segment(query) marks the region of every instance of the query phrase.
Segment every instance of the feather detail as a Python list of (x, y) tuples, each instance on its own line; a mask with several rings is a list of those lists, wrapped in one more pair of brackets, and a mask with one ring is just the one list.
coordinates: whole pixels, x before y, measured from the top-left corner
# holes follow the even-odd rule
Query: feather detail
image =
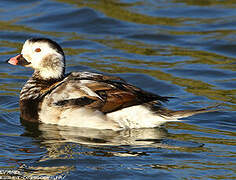
[(109, 113), (124, 108), (131, 106), (155, 101), (156, 102), (165, 102), (168, 98), (153, 94), (142, 90), (136, 87), (126, 83), (117, 78), (113, 76), (103, 76), (99, 74), (93, 73), (87, 73), (84, 72), (80, 73), (74, 73), (70, 74), (67, 78), (63, 80), (63, 83), (57, 83), (59, 84), (52, 92), (52, 94), (48, 94), (48, 98), (52, 101), (50, 104), (60, 106), (71, 106), (86, 107), (98, 110), (104, 113)]
[(221, 105), (217, 105), (213, 106), (210, 106), (203, 108), (192, 110), (177, 110), (177, 111), (166, 109), (162, 107), (160, 107), (156, 110), (155, 111), (154, 109), (155, 113), (159, 114), (168, 119), (170, 119), (177, 118), (175, 119), (183, 118), (191, 116), (198, 114), (210, 112), (214, 112), (219, 110), (220, 109), (216, 109), (216, 108)]

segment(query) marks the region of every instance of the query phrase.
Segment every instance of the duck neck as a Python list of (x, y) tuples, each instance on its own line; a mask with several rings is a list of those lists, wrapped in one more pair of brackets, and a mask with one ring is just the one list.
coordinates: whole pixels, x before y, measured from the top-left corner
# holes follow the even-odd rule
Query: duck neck
[(23, 87), (20, 94), (20, 105), (21, 119), (24, 120), (33, 122), (37, 122), (39, 119), (38, 111), (40, 110), (40, 105), (44, 96), (49, 92), (54, 85), (54, 84), (59, 82), (64, 78), (52, 79), (43, 79), (35, 73), (33, 75), (26, 83)]
[(27, 100), (39, 100), (39, 98), (43, 95), (43, 91), (44, 92), (48, 89), (54, 84), (60, 81), (64, 78), (64, 74), (61, 78), (55, 78), (43, 79), (40, 75), (38, 71), (35, 71), (31, 78), (29, 79), (23, 87), (20, 93), (20, 101)]

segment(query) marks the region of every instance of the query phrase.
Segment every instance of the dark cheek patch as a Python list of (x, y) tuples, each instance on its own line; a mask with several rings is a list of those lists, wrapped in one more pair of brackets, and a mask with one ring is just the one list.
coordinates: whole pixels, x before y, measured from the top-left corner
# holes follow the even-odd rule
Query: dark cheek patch
[(46, 56), (45, 58), (43, 58), (42, 62), (42, 66), (45, 67), (49, 67), (53, 69), (54, 65), (53, 67), (53, 59), (52, 61), (53, 57), (52, 55), (50, 55)]
[(42, 67), (47, 67), (51, 69), (56, 70), (59, 65), (60, 67), (59, 59), (55, 58), (55, 56), (54, 55), (50, 55), (46, 56), (42, 61), (42, 65), (41, 63)]

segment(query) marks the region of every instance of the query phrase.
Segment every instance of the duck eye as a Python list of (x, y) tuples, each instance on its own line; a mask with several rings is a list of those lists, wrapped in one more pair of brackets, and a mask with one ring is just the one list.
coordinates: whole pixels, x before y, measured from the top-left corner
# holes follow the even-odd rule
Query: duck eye
[(40, 48), (36, 48), (35, 51), (36, 52), (41, 52), (41, 49)]

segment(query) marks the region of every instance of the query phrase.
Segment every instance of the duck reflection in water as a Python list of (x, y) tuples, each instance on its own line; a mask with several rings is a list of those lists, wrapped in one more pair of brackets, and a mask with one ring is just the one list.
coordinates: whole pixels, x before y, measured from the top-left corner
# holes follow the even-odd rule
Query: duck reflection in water
[(26, 132), (22, 135), (27, 136), (32, 136), (37, 139), (41, 141), (42, 144), (68, 143), (72, 142), (73, 143), (77, 143), (82, 145), (97, 146), (117, 146), (128, 145), (133, 146), (131, 145), (146, 146), (161, 146), (161, 140), (167, 136), (167, 130), (164, 128), (154, 128), (134, 129), (130, 129), (118, 131), (108, 130), (103, 130), (88, 128), (83, 128), (67, 126), (63, 126), (44, 124), (38, 124), (22, 121), (22, 123), (26, 128)]
[[(27, 163), (22, 163), (18, 171), (24, 172), (24, 176), (42, 175), (46, 175), (49, 177), (55, 177), (64, 175), (76, 169), (75, 159), (80, 159), (79, 163), (87, 163), (88, 156), (92, 156), (88, 159), (93, 159), (92, 157), (101, 156), (104, 157), (122, 157), (145, 156), (149, 156), (150, 150), (157, 153), (163, 149), (182, 149), (183, 145), (176, 143), (168, 143), (168, 137), (172, 135), (163, 127), (157, 128), (135, 129), (131, 129), (118, 131), (108, 130), (103, 130), (54, 125), (29, 123), (30, 122), (21, 121), (26, 131), (21, 135), (35, 139), (35, 141), (39, 147), (36, 151), (39, 149), (44, 151), (42, 156), (34, 162)], [(202, 144), (190, 144), (186, 145), (198, 148), (202, 146)]]

